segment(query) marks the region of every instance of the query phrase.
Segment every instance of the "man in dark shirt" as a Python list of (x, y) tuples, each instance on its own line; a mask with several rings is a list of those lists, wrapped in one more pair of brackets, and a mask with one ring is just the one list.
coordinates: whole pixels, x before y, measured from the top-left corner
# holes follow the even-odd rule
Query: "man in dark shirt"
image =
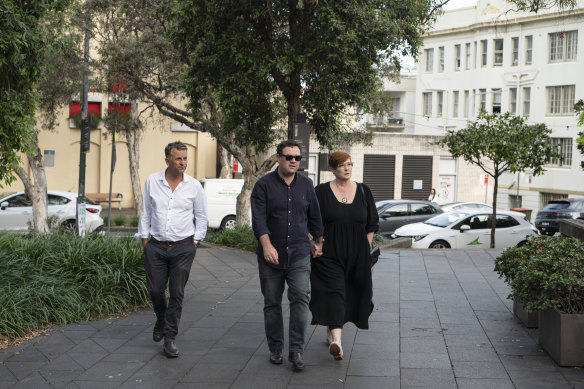
[[(281, 364), (283, 359), (284, 333), (281, 301), (286, 282), (288, 285), (288, 296), (290, 308), (289, 337), (289, 360), (296, 370), (302, 370), (304, 366), (303, 356), (306, 329), (308, 324), (309, 300), (310, 258), (311, 246), (316, 251), (322, 250), (323, 229), (319, 206), (312, 181), (305, 176), (297, 173), (301, 156), (300, 146), (294, 141), (289, 140), (280, 143), (277, 147), (277, 155), (278, 167), (258, 180), (251, 194), (252, 222), (254, 233), (258, 240), (257, 254), (261, 288), (264, 299), (264, 320), (266, 334), (270, 351), (270, 363)], [(316, 238), (311, 242), (308, 234)]]

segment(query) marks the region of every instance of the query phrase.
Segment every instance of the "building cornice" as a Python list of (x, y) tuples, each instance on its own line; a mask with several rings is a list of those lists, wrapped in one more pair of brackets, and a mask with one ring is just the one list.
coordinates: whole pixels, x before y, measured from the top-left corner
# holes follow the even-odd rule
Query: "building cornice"
[(486, 22), (480, 22), (461, 27), (431, 31), (424, 35), (424, 37), (433, 37), (447, 35), (455, 33), (466, 32), (482, 29), (512, 25), (527, 24), (527, 23), (545, 21), (560, 18), (584, 16), (584, 8), (567, 11), (563, 11), (547, 14), (533, 15), (503, 20), (498, 20)]

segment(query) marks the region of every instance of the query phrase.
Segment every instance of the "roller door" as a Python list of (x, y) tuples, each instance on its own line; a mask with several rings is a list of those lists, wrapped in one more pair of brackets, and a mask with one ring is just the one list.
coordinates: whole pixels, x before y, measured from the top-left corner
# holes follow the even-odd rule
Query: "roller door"
[(387, 200), (394, 199), (395, 165), (395, 155), (372, 155), (365, 154), (364, 157), (363, 178), (363, 182), (369, 186), (376, 201)]
[[(402, 182), (402, 199), (423, 200), (427, 199), (432, 187), (432, 170), (433, 156), (404, 156), (403, 159)], [(414, 190), (414, 181), (419, 181), (422, 180), (422, 190)]]

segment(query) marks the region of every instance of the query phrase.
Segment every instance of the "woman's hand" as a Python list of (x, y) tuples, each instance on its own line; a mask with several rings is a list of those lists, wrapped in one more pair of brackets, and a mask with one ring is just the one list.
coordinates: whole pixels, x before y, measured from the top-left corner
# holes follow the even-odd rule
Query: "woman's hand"
[(313, 257), (317, 257), (322, 256), (323, 252), (322, 254), (323, 243), (319, 243), (312, 241), (310, 242), (311, 248), (311, 253)]

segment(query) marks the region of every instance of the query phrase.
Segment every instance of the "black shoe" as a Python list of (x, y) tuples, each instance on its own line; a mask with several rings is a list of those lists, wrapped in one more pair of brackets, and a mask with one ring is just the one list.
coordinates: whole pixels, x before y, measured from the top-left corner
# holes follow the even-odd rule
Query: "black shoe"
[(169, 340), (165, 339), (163, 350), (165, 354), (168, 358), (172, 358), (180, 356), (179, 355), (179, 351), (174, 342), (174, 340)]
[(270, 362), (273, 364), (282, 364), (283, 362), (283, 358), (282, 351), (280, 350), (270, 351)]
[(163, 339), (164, 335), (163, 330), (164, 332), (165, 320), (163, 319), (157, 319), (156, 323), (153, 330), (153, 339), (155, 342), (159, 342)]
[(305, 365), (302, 353), (294, 352), (290, 352), (289, 355), (289, 360), (293, 365), (295, 370), (300, 371), (304, 369)]

